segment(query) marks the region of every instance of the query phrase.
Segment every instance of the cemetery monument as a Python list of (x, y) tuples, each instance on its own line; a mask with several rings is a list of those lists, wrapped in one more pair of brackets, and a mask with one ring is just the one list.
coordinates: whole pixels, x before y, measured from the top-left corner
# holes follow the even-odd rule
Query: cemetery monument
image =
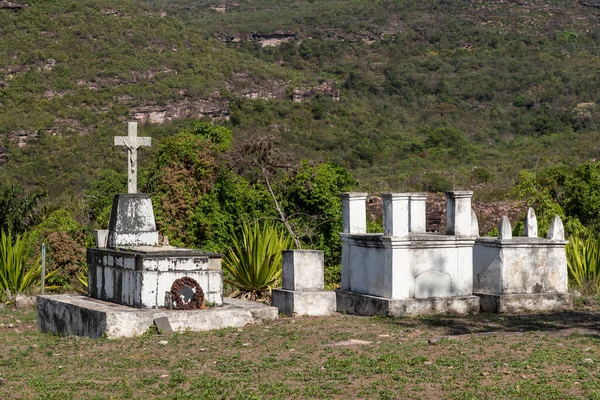
[(137, 151), (140, 146), (150, 146), (151, 138), (137, 136), (137, 123), (131, 121), (128, 125), (128, 136), (115, 137), (115, 145), (127, 147), (128, 154), (128, 193), (116, 195), (113, 201), (108, 230), (97, 232), (97, 247), (87, 251), (89, 297), (80, 295), (46, 295), (37, 297), (38, 323), (40, 331), (50, 331), (65, 335), (123, 337), (141, 335), (157, 320), (167, 318), (174, 331), (180, 331), (188, 329), (193, 331), (243, 326), (247, 324), (277, 318), (277, 308), (257, 303), (231, 299), (223, 300), (223, 274), (221, 268), (222, 254), (211, 253), (159, 244), (152, 203), (149, 195), (137, 192)]
[(342, 193), (343, 222), (342, 245), (342, 278), (341, 287), (337, 292), (337, 311), (363, 315), (383, 315), (396, 316), (435, 313), (449, 313), (465, 314), (479, 311), (479, 297), (473, 295), (472, 271), (473, 267), (473, 248), (478, 231), (476, 219), (471, 209), (472, 192), (465, 191), (446, 192), (447, 207), (446, 234), (426, 232), (426, 193), (395, 193), (383, 194), (383, 233), (368, 234), (366, 230), (366, 193)]

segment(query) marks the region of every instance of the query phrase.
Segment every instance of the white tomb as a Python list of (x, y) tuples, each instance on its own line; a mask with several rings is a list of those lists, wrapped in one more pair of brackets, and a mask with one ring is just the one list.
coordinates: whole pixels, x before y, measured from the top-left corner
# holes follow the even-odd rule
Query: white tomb
[(509, 219), (505, 215), (500, 221), (498, 229), (498, 237), (483, 237), (477, 239), (473, 251), (473, 290), (481, 299), (481, 307), (483, 311), (498, 312), (511, 312), (557, 310), (570, 308), (571, 300), (568, 290), (568, 272), (565, 246), (568, 242), (564, 238), (563, 222), (556, 216), (549, 230), (547, 239), (538, 237), (537, 220), (533, 209), (529, 207), (524, 226), (525, 237), (513, 237)]
[(139, 308), (172, 308), (167, 295), (178, 278), (189, 277), (198, 283), (204, 294), (206, 301), (215, 305), (223, 305), (223, 279), (221, 267), (222, 254), (210, 253), (197, 250), (158, 245), (158, 237), (151, 199), (147, 194), (131, 193), (116, 195), (113, 202), (108, 232), (108, 246), (88, 249), (87, 253), (88, 273), (88, 288), (90, 296), (99, 299)]
[(366, 234), (366, 193), (342, 193), (343, 227), (345, 231), (341, 234), (342, 246), (342, 284), (337, 293), (337, 311), (365, 315), (407, 315), (450, 312), (462, 314), (479, 311), (479, 298), (473, 295), (472, 265), (473, 246), (478, 233), (477, 222), (471, 209), (472, 192), (464, 191), (446, 192), (447, 208), (447, 234), (426, 232), (426, 193), (395, 193), (383, 194), (383, 233)]
[(122, 337), (142, 334), (158, 318), (166, 317), (172, 322), (174, 330), (203, 330), (240, 326), (277, 317), (277, 308), (255, 303), (233, 300), (223, 301), (223, 273), (221, 269), (222, 254), (209, 253), (198, 250), (159, 245), (152, 203), (149, 195), (137, 193), (137, 148), (141, 145), (150, 145), (150, 138), (137, 138), (137, 123), (129, 123), (127, 137), (115, 137), (115, 145), (125, 145), (128, 150), (128, 193), (114, 196), (108, 231), (102, 231), (97, 234), (97, 247), (87, 250), (89, 297), (73, 295), (38, 296), (38, 324), (41, 331), (50, 331), (66, 335)]

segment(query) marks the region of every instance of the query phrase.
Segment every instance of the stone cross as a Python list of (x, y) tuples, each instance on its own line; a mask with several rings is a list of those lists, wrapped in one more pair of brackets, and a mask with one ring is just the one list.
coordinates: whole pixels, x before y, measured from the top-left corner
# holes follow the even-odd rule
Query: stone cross
[(128, 122), (128, 136), (114, 136), (114, 146), (125, 146), (128, 150), (128, 193), (137, 193), (137, 149), (141, 146), (151, 146), (151, 137), (137, 137), (137, 122)]

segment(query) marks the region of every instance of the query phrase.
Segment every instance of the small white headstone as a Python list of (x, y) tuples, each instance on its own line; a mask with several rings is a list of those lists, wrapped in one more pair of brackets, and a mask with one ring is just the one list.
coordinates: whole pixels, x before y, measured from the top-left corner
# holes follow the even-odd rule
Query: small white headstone
[(498, 239), (512, 239), (512, 229), (509, 218), (507, 216), (503, 216), (499, 224), (498, 229)]
[(536, 215), (533, 208), (529, 207), (527, 213), (524, 226), (524, 237), (538, 237), (538, 228)]
[(564, 227), (561, 219), (559, 216), (555, 216), (555, 217), (552, 222), (548, 231), (547, 238), (551, 240), (564, 240), (565, 236), (564, 231)]
[(471, 210), (471, 224), (472, 236), (477, 237), (479, 237), (479, 229), (478, 220), (474, 210)]

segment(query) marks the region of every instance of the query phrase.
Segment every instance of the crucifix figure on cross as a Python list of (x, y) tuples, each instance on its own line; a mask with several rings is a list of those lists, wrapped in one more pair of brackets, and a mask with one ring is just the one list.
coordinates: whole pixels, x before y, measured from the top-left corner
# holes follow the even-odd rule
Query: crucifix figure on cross
[(137, 122), (128, 122), (128, 136), (114, 136), (114, 146), (123, 146), (127, 147), (128, 153), (128, 193), (137, 193), (137, 149), (141, 146), (151, 146), (151, 137), (137, 137)]

